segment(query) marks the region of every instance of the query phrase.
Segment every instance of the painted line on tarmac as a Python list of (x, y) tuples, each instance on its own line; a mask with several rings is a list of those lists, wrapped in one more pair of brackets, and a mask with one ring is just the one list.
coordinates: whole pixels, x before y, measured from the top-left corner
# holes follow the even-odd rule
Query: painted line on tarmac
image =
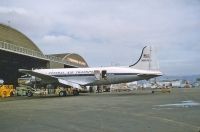
[(200, 130), (200, 126), (197, 126), (183, 122), (177, 121), (170, 119), (160, 117), (156, 116), (152, 116), (147, 114), (131, 113), (124, 112), (120, 111), (115, 111), (117, 110), (111, 112), (118, 112), (122, 114), (130, 115), (140, 117), (150, 118), (159, 120), (163, 122), (172, 123), (174, 123), (180, 126), (184, 127), (188, 127), (192, 129), (193, 130)]

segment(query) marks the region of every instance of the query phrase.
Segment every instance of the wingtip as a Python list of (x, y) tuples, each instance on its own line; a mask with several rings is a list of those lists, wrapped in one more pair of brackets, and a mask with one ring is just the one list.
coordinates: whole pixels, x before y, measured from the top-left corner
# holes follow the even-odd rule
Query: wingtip
[(23, 72), (28, 71), (30, 70), (24, 69), (18, 69), (19, 72)]
[(20, 72), (24, 71), (24, 69), (18, 69), (19, 73)]

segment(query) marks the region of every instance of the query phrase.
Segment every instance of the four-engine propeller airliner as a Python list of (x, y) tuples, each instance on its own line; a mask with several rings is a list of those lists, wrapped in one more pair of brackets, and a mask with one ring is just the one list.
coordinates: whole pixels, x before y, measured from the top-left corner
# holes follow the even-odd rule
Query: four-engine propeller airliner
[(147, 80), (154, 77), (160, 76), (163, 74), (157, 69), (158, 70), (153, 70), (151, 69), (152, 57), (151, 52), (152, 54), (152, 50), (150, 46), (147, 46), (143, 48), (141, 55), (139, 59), (136, 63), (126, 67), (107, 67), (85, 68), (73, 68), (51, 69), (37, 69), (33, 70), (19, 69), (19, 72), (23, 73), (40, 78), (41, 80), (47, 84), (60, 85), (70, 86), (74, 88), (81, 89), (86, 86), (105, 85), (112, 84), (123, 83), (141, 80)]

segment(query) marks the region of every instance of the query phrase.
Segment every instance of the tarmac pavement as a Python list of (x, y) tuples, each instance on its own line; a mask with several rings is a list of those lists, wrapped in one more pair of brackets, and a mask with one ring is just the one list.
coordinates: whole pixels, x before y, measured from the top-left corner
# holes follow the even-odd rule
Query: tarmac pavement
[(72, 132), (147, 132), (200, 132), (200, 88), (193, 88), (191, 89), (173, 89), (171, 93), (161, 93), (159, 92), (152, 94), (148, 91), (127, 92), (115, 93), (99, 93), (92, 94), (86, 93), (79, 96), (59, 97), (34, 97), (30, 98), (26, 97), (15, 97), (0, 99), (0, 131), (3, 132)]

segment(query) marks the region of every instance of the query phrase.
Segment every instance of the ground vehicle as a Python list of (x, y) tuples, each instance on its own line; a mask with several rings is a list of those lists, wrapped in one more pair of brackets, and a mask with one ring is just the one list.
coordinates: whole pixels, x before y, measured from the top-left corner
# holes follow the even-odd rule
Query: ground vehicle
[(68, 88), (61, 87), (57, 87), (55, 91), (55, 95), (56, 94), (60, 96), (64, 96), (71, 95), (78, 96), (79, 94), (79, 93), (78, 89), (74, 89), (70, 87)]
[(21, 87), (16, 87), (16, 94), (19, 96), (32, 96), (34, 91), (36, 91), (34, 89), (28, 86), (19, 86)]
[(152, 93), (158, 92), (167, 93), (171, 93), (171, 88), (167, 87), (165, 88), (156, 88), (152, 90)]
[(0, 96), (2, 97), (6, 97), (13, 96), (15, 92), (13, 85), (0, 85)]
[(41, 88), (43, 89), (35, 89), (29, 86), (19, 86), (21, 87), (16, 87), (16, 94), (19, 96), (26, 96), (30, 97), (34, 95), (39, 96), (55, 95), (64, 96), (72, 95), (76, 96), (79, 95), (79, 91), (76, 89), (70, 88), (72, 87), (66, 88), (62, 87), (58, 87), (55, 89), (47, 89)]

